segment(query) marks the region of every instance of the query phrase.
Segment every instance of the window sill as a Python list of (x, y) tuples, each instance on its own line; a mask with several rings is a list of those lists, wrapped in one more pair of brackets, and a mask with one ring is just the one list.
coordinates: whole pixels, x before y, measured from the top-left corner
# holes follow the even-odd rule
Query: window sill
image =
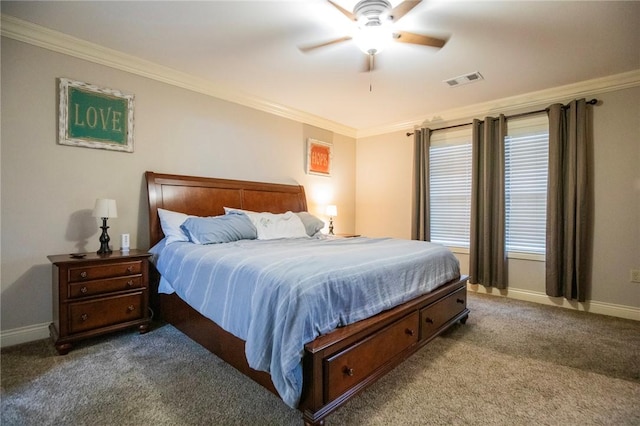
[(530, 253), (516, 252), (508, 252), (507, 254), (507, 258), (510, 259), (528, 260), (532, 261), (545, 262), (545, 255), (543, 254)]
[(468, 255), (469, 253), (469, 248), (460, 247), (446, 246), (448, 248), (454, 253), (457, 254), (464, 254)]
[[(543, 254), (530, 253), (518, 252), (507, 252), (507, 259), (529, 260), (530, 261), (545, 262), (545, 255)], [(446, 246), (455, 254), (462, 254), (469, 255), (469, 248), (460, 247)]]

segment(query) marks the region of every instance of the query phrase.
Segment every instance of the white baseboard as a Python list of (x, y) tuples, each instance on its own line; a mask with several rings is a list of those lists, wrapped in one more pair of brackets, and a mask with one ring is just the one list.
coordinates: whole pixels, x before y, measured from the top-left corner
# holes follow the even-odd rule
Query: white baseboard
[(640, 321), (640, 308), (631, 306), (611, 304), (609, 303), (592, 301), (580, 302), (569, 301), (560, 297), (550, 297), (544, 293), (526, 290), (510, 288), (505, 290), (502, 290), (475, 284), (468, 284), (468, 291), (483, 294), (488, 294), (553, 306), (599, 314)]
[(44, 339), (49, 337), (49, 323), (44, 323), (23, 327), (17, 328), (0, 332), (0, 347), (7, 347), (23, 343)]

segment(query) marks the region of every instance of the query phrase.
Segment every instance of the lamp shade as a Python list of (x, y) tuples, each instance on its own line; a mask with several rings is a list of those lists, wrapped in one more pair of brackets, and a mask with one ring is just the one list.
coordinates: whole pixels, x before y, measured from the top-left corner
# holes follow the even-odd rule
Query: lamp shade
[(333, 217), (337, 216), (337, 206), (335, 205), (327, 205), (326, 210), (326, 215)]
[(117, 218), (117, 212), (116, 201), (112, 199), (96, 199), (95, 206), (93, 212), (93, 217), (106, 218)]

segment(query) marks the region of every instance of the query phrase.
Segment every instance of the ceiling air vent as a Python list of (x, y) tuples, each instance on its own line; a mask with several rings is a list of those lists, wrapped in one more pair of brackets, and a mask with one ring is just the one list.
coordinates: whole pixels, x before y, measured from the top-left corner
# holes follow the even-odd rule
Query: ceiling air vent
[(471, 73), (443, 81), (451, 87), (455, 87), (466, 84), (478, 81), (483, 80), (482, 75), (478, 72)]

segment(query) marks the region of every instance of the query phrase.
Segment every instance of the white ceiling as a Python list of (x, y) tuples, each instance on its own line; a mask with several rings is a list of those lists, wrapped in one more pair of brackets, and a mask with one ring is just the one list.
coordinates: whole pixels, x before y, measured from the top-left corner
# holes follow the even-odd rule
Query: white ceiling
[[(640, 1), (584, 2), (556, 1), (460, 1), (424, 0), (396, 24), (397, 29), (450, 39), (443, 49), (395, 43), (377, 56), (375, 72), (362, 72), (366, 57), (351, 41), (304, 54), (297, 47), (348, 35), (354, 24), (325, 0), (289, 1), (236, 1), (167, 1), (0, 2), (2, 13), (204, 79), (225, 90), (254, 97), (278, 106), (305, 112), (357, 130), (375, 128), (426, 119), (439, 112), (640, 69)], [(451, 88), (442, 81), (478, 70), (485, 79), (477, 83)], [(352, 10), (357, 0), (337, 0), (345, 9)]]

